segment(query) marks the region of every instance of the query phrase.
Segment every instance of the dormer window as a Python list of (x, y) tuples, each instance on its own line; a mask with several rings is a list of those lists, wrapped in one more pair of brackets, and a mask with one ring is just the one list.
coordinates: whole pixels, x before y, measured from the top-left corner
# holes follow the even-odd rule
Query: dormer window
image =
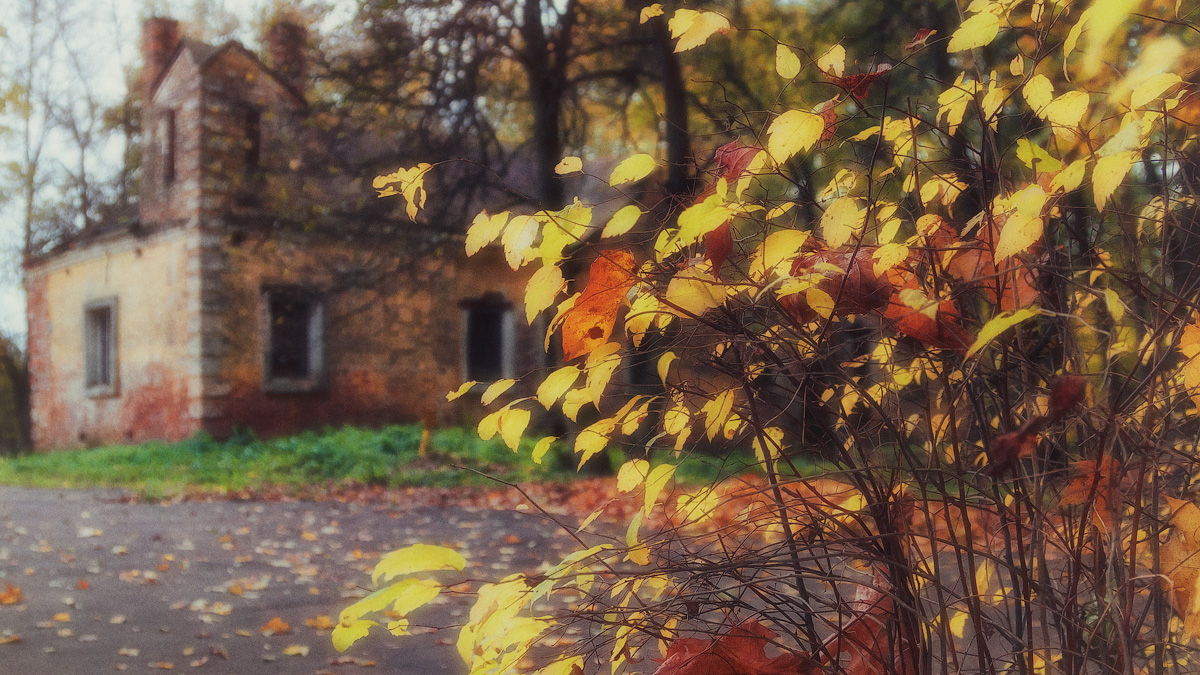
[(175, 110), (166, 110), (160, 119), (159, 137), (161, 145), (160, 155), (162, 162), (162, 176), (164, 185), (171, 185), (175, 180), (176, 176), (177, 146), (177, 135), (176, 114)]
[(246, 174), (251, 174), (259, 168), (261, 159), (262, 138), (261, 111), (255, 108), (248, 108), (245, 114), (243, 127), (245, 152), (244, 161), (244, 167)]

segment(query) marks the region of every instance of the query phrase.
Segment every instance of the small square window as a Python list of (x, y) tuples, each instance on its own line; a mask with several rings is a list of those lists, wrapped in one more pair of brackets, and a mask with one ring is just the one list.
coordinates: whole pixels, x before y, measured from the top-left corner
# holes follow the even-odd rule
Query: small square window
[(464, 381), (490, 382), (513, 376), (513, 306), (498, 294), (490, 293), (480, 298), (466, 300), (461, 303), (463, 332), (462, 341)]
[(116, 298), (109, 298), (88, 303), (84, 309), (84, 355), (85, 387), (89, 396), (112, 396), (117, 394), (116, 341)]
[(264, 384), (269, 391), (312, 391), (322, 387), (324, 376), (324, 302), (313, 290), (293, 287), (268, 288), (264, 292), (265, 319)]

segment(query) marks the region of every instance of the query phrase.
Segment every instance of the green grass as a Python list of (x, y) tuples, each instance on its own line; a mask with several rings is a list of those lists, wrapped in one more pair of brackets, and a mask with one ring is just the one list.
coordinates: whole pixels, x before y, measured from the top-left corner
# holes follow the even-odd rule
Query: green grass
[(518, 453), (511, 452), (500, 440), (482, 441), (470, 430), (452, 428), (436, 431), (428, 457), (418, 457), (421, 427), (413, 425), (371, 430), (349, 427), (264, 441), (245, 434), (220, 442), (203, 435), (178, 443), (149, 442), (137, 445), (108, 446), (86, 450), (32, 454), (0, 460), (0, 484), (42, 487), (105, 487), (133, 489), (147, 496), (168, 496), (188, 489), (232, 491), (345, 482), (396, 487), (482, 485), (491, 482), (483, 473), (509, 482), (566, 479), (572, 474), (553, 459), (563, 454), (551, 452), (541, 466), (531, 461), (533, 440), (524, 440)]
[[(517, 453), (508, 449), (499, 438), (483, 442), (472, 428), (451, 428), (435, 431), (428, 457), (418, 457), (421, 427), (414, 425), (369, 429), (349, 427), (263, 441), (245, 433), (221, 442), (204, 435), (176, 443), (149, 442), (137, 445), (108, 446), (86, 450), (43, 453), (0, 459), (0, 484), (60, 488), (122, 488), (152, 499), (171, 497), (190, 492), (224, 493), (283, 488), (299, 492), (305, 487), (343, 484), (450, 487), (494, 484), (492, 477), (508, 482), (565, 481), (576, 477), (573, 452), (563, 444), (556, 445), (539, 465), (531, 460), (534, 439), (524, 439)], [(721, 455), (687, 454), (681, 459), (666, 451), (655, 451), (650, 457), (652, 464), (668, 462), (680, 464), (674, 478), (681, 483), (701, 485), (732, 474), (758, 470), (753, 454), (734, 452)], [(591, 475), (617, 469), (626, 457), (621, 451), (612, 449), (589, 463)], [(801, 473), (819, 472), (814, 466)]]

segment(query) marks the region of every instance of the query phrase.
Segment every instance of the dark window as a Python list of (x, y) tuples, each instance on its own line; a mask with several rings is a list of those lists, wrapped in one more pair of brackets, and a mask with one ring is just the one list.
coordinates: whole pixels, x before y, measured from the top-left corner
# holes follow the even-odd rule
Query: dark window
[(160, 134), (163, 177), (164, 184), (172, 184), (176, 177), (177, 143), (177, 135), (176, 114), (174, 110), (168, 110), (163, 114)]
[(464, 368), (464, 380), (471, 381), (489, 382), (512, 376), (511, 305), (498, 294), (488, 294), (480, 298), (462, 302), (464, 331), (463, 340)]
[(261, 112), (257, 109), (251, 108), (246, 111), (244, 122), (245, 148), (244, 166), (246, 173), (250, 173), (258, 169), (260, 164), (262, 143)]
[(85, 384), (89, 395), (112, 395), (116, 393), (116, 307), (115, 298), (91, 302), (84, 309), (84, 350)]
[(323, 302), (316, 294), (300, 289), (268, 289), (265, 294), (267, 317), (264, 375), (268, 386), (277, 385), (285, 389), (312, 389), (319, 385), (323, 370)]

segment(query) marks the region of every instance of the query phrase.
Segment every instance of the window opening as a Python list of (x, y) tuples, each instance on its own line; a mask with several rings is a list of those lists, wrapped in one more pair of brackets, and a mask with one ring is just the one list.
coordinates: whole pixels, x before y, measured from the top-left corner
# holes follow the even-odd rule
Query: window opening
[(251, 108), (246, 111), (244, 122), (245, 147), (244, 167), (247, 174), (251, 173), (260, 167), (262, 143), (261, 112), (255, 108)]
[(312, 293), (299, 289), (269, 289), (266, 293), (267, 325), (264, 375), (268, 384), (299, 385), (306, 389), (314, 388), (323, 374), (323, 301)]
[(176, 115), (175, 110), (169, 110), (164, 113), (160, 130), (161, 152), (163, 164), (163, 176), (164, 184), (172, 184), (176, 177), (177, 136)]
[(115, 299), (107, 299), (90, 303), (85, 307), (84, 318), (84, 345), (85, 385), (90, 395), (111, 395), (115, 393), (116, 373), (116, 332)]
[(513, 366), (512, 305), (497, 293), (489, 293), (480, 298), (468, 300), (462, 303), (464, 332), (463, 343), (464, 379), (470, 381), (490, 382), (512, 376)]

